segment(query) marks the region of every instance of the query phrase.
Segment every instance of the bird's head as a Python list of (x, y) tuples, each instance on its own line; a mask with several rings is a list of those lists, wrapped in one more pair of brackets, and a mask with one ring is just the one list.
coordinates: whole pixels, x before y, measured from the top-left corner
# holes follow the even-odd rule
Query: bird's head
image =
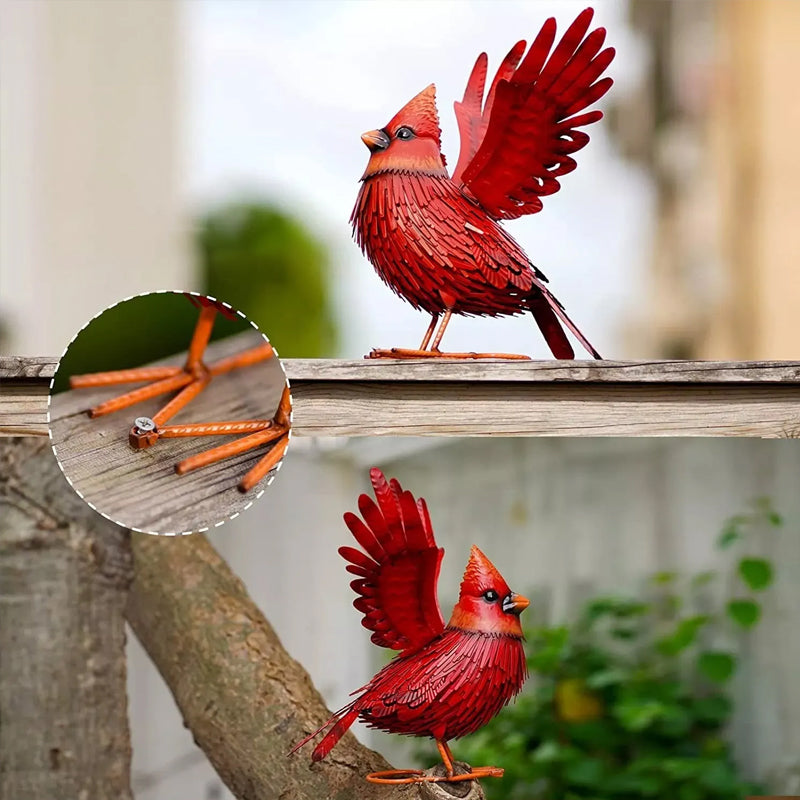
[(473, 545), (460, 589), (459, 601), (454, 609), (449, 625), (465, 630), (471, 631), (522, 636), (519, 614), (529, 605), (529, 600), (511, 591), (503, 578), (495, 567), (477, 547)]
[(406, 104), (384, 128), (363, 133), (361, 138), (370, 151), (370, 159), (362, 180), (380, 172), (393, 171), (420, 172), (431, 175), (447, 175), (444, 157), (441, 152), (441, 134), (435, 100), (435, 85), (431, 84)]

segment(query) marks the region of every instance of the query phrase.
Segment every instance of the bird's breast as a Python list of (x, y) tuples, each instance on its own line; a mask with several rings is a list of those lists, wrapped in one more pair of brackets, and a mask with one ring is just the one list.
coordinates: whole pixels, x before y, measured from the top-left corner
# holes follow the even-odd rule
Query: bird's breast
[(420, 173), (384, 172), (372, 176), (362, 182), (352, 218), (355, 239), (382, 279), (399, 295), (416, 307), (432, 313), (440, 313), (447, 307), (441, 294), (456, 298), (456, 313), (479, 314), (516, 313), (521, 306), (520, 291), (529, 291), (532, 284), (532, 268), (524, 253), (510, 236), (466, 197), (449, 177)]
[(483, 726), (501, 710), (521, 689), (527, 674), (524, 651), (521, 640), (517, 637), (469, 632), (448, 627), (443, 634), (423, 649), (412, 654), (395, 658), (372, 679), (357, 702), (360, 715), (370, 726), (396, 733), (450, 739), (466, 735)]

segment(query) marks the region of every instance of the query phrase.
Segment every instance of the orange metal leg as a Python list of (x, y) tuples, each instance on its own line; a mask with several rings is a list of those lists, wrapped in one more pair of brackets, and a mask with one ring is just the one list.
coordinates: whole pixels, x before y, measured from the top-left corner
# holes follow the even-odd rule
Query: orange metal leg
[(202, 363), (202, 357), (208, 344), (218, 312), (216, 309), (210, 306), (206, 306), (202, 308), (192, 336), (188, 351), (184, 369), (188, 372), (193, 372), (196, 367)]
[(145, 400), (182, 388), (192, 382), (193, 377), (181, 370), (177, 375), (147, 385), (99, 404), (89, 410), (89, 417), (94, 418), (118, 411), (129, 407)]
[(145, 381), (155, 381), (174, 376), (183, 372), (183, 367), (143, 367), (131, 369), (94, 373), (73, 376), (69, 379), (70, 388), (76, 389), (81, 388), (89, 388), (140, 382)]
[(431, 321), (420, 346), (419, 350), (426, 350), (432, 336), (438, 320), (438, 314), (433, 314)]
[(438, 317), (434, 316), (419, 349), (394, 348), (384, 349), (374, 349), (364, 358), (371, 359), (385, 358), (400, 359), (409, 359), (432, 358), (467, 360), (483, 359), (530, 360), (529, 356), (521, 354), (464, 352), (443, 352), (438, 349), (452, 315), (452, 311), (447, 309), (429, 348), (428, 346)]
[(489, 767), (482, 767), (472, 768), (468, 773), (455, 774), (454, 759), (446, 741), (437, 739), (436, 743), (447, 774), (443, 776), (428, 775), (420, 770), (389, 770), (367, 774), (366, 780), (373, 783), (384, 784), (442, 783), (450, 783), (477, 780), (488, 777), (502, 777), (504, 773), (503, 768)]
[(282, 459), (288, 446), (289, 436), (288, 431), (285, 431), (277, 443), (244, 477), (238, 485), (239, 492), (245, 493), (249, 491), (261, 481)]

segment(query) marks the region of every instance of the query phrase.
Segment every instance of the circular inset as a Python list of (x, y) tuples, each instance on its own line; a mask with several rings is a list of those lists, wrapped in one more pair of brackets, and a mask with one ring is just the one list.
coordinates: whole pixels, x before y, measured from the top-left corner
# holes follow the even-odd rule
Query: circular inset
[(217, 299), (196, 294), (164, 291), (140, 295), (119, 302), (95, 317), (80, 330), (63, 354), (51, 385), (48, 412), (50, 439), (60, 467), (76, 492), (94, 509), (117, 524), (141, 532), (172, 535), (208, 530), (238, 515), (261, 496), (279, 468), (290, 438), (291, 398), (285, 371), (269, 341), (244, 315)]

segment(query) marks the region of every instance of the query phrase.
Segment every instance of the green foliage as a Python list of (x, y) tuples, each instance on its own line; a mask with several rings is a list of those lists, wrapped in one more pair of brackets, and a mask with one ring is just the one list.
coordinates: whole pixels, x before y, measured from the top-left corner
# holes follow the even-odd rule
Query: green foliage
[[(60, 362), (53, 389), (54, 393), (68, 390), (71, 375), (107, 370), (115, 370), (136, 367), (187, 350), (198, 316), (198, 309), (180, 293), (161, 292), (133, 297), (108, 309), (88, 324), (75, 339)], [(220, 313), (217, 317), (211, 339), (215, 340), (251, 329), (241, 318), (228, 319)]]
[(318, 357), (335, 355), (338, 339), (331, 299), (328, 256), (325, 248), (313, 238), (301, 221), (265, 203), (241, 201), (224, 205), (208, 214), (200, 222), (197, 241), (207, 292), (229, 303), (243, 312), (267, 335), (282, 357)]
[[(763, 592), (773, 580), (773, 566), (765, 559), (739, 555), (754, 528), (780, 527), (782, 521), (766, 500), (758, 500), (752, 512), (727, 519), (717, 542), (729, 562), (727, 573), (703, 572), (690, 577), (662, 571), (650, 577), (644, 599), (608, 596), (589, 599), (569, 625), (539, 627), (529, 632), (526, 648), (531, 680), (523, 696), (485, 727), (453, 747), (456, 757), (475, 765), (497, 765), (506, 768), (503, 779), (483, 782), (489, 799), (628, 800), (647, 798), (686, 800), (733, 800), (765, 792), (741, 778), (724, 734), (733, 712), (729, 683), (737, 671), (738, 655), (731, 643), (759, 622), (761, 608), (746, 592)], [(731, 585), (736, 597), (719, 597), (718, 585)], [(700, 604), (703, 613), (692, 611)]]

